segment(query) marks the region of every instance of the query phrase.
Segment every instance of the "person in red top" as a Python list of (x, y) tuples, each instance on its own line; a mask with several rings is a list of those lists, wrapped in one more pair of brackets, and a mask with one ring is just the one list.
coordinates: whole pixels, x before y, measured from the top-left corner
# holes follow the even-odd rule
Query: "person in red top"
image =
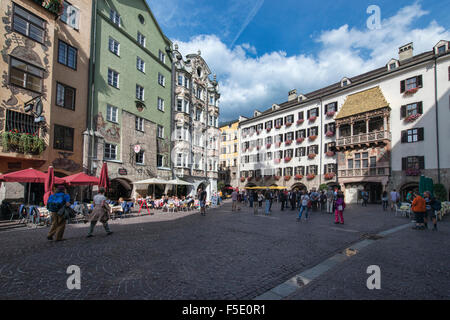
[(415, 213), (416, 226), (412, 229), (419, 230), (424, 230), (425, 228), (424, 222), (424, 218), (426, 211), (426, 202), (424, 198), (419, 195), (418, 191), (414, 191), (414, 199), (411, 206), (411, 210)]

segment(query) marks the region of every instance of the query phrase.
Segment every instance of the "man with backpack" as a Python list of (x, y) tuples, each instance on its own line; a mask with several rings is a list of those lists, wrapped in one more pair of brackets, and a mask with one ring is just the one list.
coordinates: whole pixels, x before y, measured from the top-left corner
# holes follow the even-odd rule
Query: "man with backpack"
[(65, 228), (66, 221), (69, 217), (66, 216), (66, 207), (70, 207), (70, 195), (66, 194), (64, 186), (57, 186), (57, 192), (49, 197), (47, 204), (47, 208), (51, 214), (52, 224), (49, 232), (47, 236), (47, 240), (53, 240), (53, 236), (56, 235), (56, 241), (64, 241), (63, 236)]
[(437, 224), (436, 213), (441, 210), (441, 202), (437, 199), (434, 197), (432, 197), (430, 192), (425, 190), (424, 194), (424, 198), (426, 203), (426, 211), (424, 219), (424, 224), (425, 228), (428, 228), (428, 220), (429, 216), (432, 220), (433, 224), (433, 231), (437, 231)]

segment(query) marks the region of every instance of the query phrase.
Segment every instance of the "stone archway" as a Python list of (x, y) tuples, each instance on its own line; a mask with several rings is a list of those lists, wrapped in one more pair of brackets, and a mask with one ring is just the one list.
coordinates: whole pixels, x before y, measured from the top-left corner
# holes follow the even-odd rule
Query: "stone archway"
[(307, 190), (306, 184), (305, 186), (303, 183), (298, 182), (294, 184), (293, 184), (291, 188), (291, 190), (293, 190), (297, 189), (298, 191)]
[(409, 191), (413, 191), (417, 189), (418, 191), (419, 187), (419, 184), (416, 182), (410, 182), (401, 186), (399, 190), (400, 198), (402, 201), (406, 201), (406, 198)]
[(133, 189), (131, 181), (128, 180), (123, 178), (117, 178), (112, 180), (111, 181), (111, 185), (108, 191), (108, 197), (112, 200), (118, 200), (119, 198), (130, 199), (131, 197), (132, 191)]

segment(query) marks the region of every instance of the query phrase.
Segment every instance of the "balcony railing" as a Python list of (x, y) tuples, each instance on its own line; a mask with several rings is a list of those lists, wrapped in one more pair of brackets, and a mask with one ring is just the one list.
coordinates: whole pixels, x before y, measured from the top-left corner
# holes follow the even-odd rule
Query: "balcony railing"
[(352, 136), (344, 137), (337, 139), (337, 146), (343, 146), (363, 143), (367, 143), (379, 141), (384, 140), (390, 140), (391, 138), (391, 133), (388, 131), (375, 131), (377, 132), (373, 132), (356, 135)]
[(373, 168), (369, 168), (351, 169), (339, 170), (339, 177), (367, 177), (382, 176), (386, 176), (390, 174), (390, 167), (377, 167)]

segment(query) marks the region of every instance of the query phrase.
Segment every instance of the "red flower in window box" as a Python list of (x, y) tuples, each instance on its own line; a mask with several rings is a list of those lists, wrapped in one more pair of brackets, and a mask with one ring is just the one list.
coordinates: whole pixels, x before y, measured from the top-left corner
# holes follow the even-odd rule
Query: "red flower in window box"
[(287, 146), (292, 144), (292, 140), (286, 140), (285, 143), (286, 147)]
[(277, 164), (278, 164), (282, 161), (280, 159), (276, 159), (273, 161)]
[(285, 125), (286, 127), (290, 127), (292, 124), (293, 123), (287, 122)]
[(304, 120), (305, 119), (301, 119), (297, 120), (296, 124), (297, 122), (297, 125), (299, 125), (303, 124)]
[(241, 177), (240, 180), (241, 182), (245, 182), (246, 178), (245, 177)]
[(417, 120), (417, 119), (421, 117), (422, 114), (418, 113), (416, 114), (414, 114), (409, 116), (405, 118), (405, 122), (413, 122)]
[(420, 88), (413, 88), (405, 91), (405, 95), (411, 95), (416, 93), (419, 89)]
[(273, 177), (270, 175), (266, 176), (264, 178), (265, 180), (269, 180)]
[(336, 112), (334, 111), (329, 111), (326, 113), (327, 117), (333, 117), (334, 116)]
[(250, 132), (249, 136), (252, 137), (254, 134), (254, 132)]
[(284, 159), (287, 164), (289, 162), (293, 159), (291, 157), (287, 157)]
[(296, 141), (298, 144), (301, 144), (305, 139), (301, 137), (302, 138), (297, 138)]
[(331, 180), (335, 177), (335, 173), (326, 173), (324, 176), (326, 180)]
[(279, 176), (274, 176), (274, 180), (278, 181), (281, 177)]
[(315, 135), (311, 136), (309, 138), (310, 141), (313, 141), (317, 139), (317, 136)]
[(270, 132), (272, 128), (268, 127), (270, 128), (266, 128), (266, 131), (269, 132)]
[(331, 131), (327, 131), (326, 134), (327, 137), (333, 137), (335, 134), (335, 132)]
[(256, 177), (255, 180), (256, 182), (257, 180), (257, 182), (261, 180), (261, 178), (260, 177)]
[(271, 148), (271, 144), (266, 144), (266, 148), (269, 149)]
[(315, 174), (308, 174), (307, 177), (308, 180), (313, 180), (315, 178)]
[(254, 177), (249, 177), (248, 176), (247, 181), (251, 181), (253, 178)]
[(327, 153), (326, 151), (326, 155), (329, 157), (332, 157), (336, 154), (332, 151), (328, 151)]
[(303, 179), (303, 175), (299, 174), (296, 174), (295, 177), (296, 180), (300, 180)]
[(251, 153), (253, 151), (253, 147), (251, 147), (248, 149)]
[(259, 129), (257, 132), (257, 135), (260, 135), (261, 131)]
[(276, 129), (280, 129), (281, 127), (281, 125), (276, 125), (275, 127)]
[(317, 118), (317, 116), (312, 116), (308, 119), (310, 123), (311, 122), (315, 122), (315, 121)]
[(419, 176), (421, 175), (421, 171), (419, 169), (411, 168), (405, 171), (406, 176)]
[(291, 176), (285, 176), (284, 179), (285, 181), (289, 181), (291, 178)]
[(258, 149), (256, 150), (260, 150), (260, 146), (255, 147)]
[(316, 156), (316, 154), (312, 153), (308, 155), (309, 160), (310, 159), (314, 159)]
[(281, 145), (281, 142), (277, 142), (276, 145), (278, 147), (282, 146)]

